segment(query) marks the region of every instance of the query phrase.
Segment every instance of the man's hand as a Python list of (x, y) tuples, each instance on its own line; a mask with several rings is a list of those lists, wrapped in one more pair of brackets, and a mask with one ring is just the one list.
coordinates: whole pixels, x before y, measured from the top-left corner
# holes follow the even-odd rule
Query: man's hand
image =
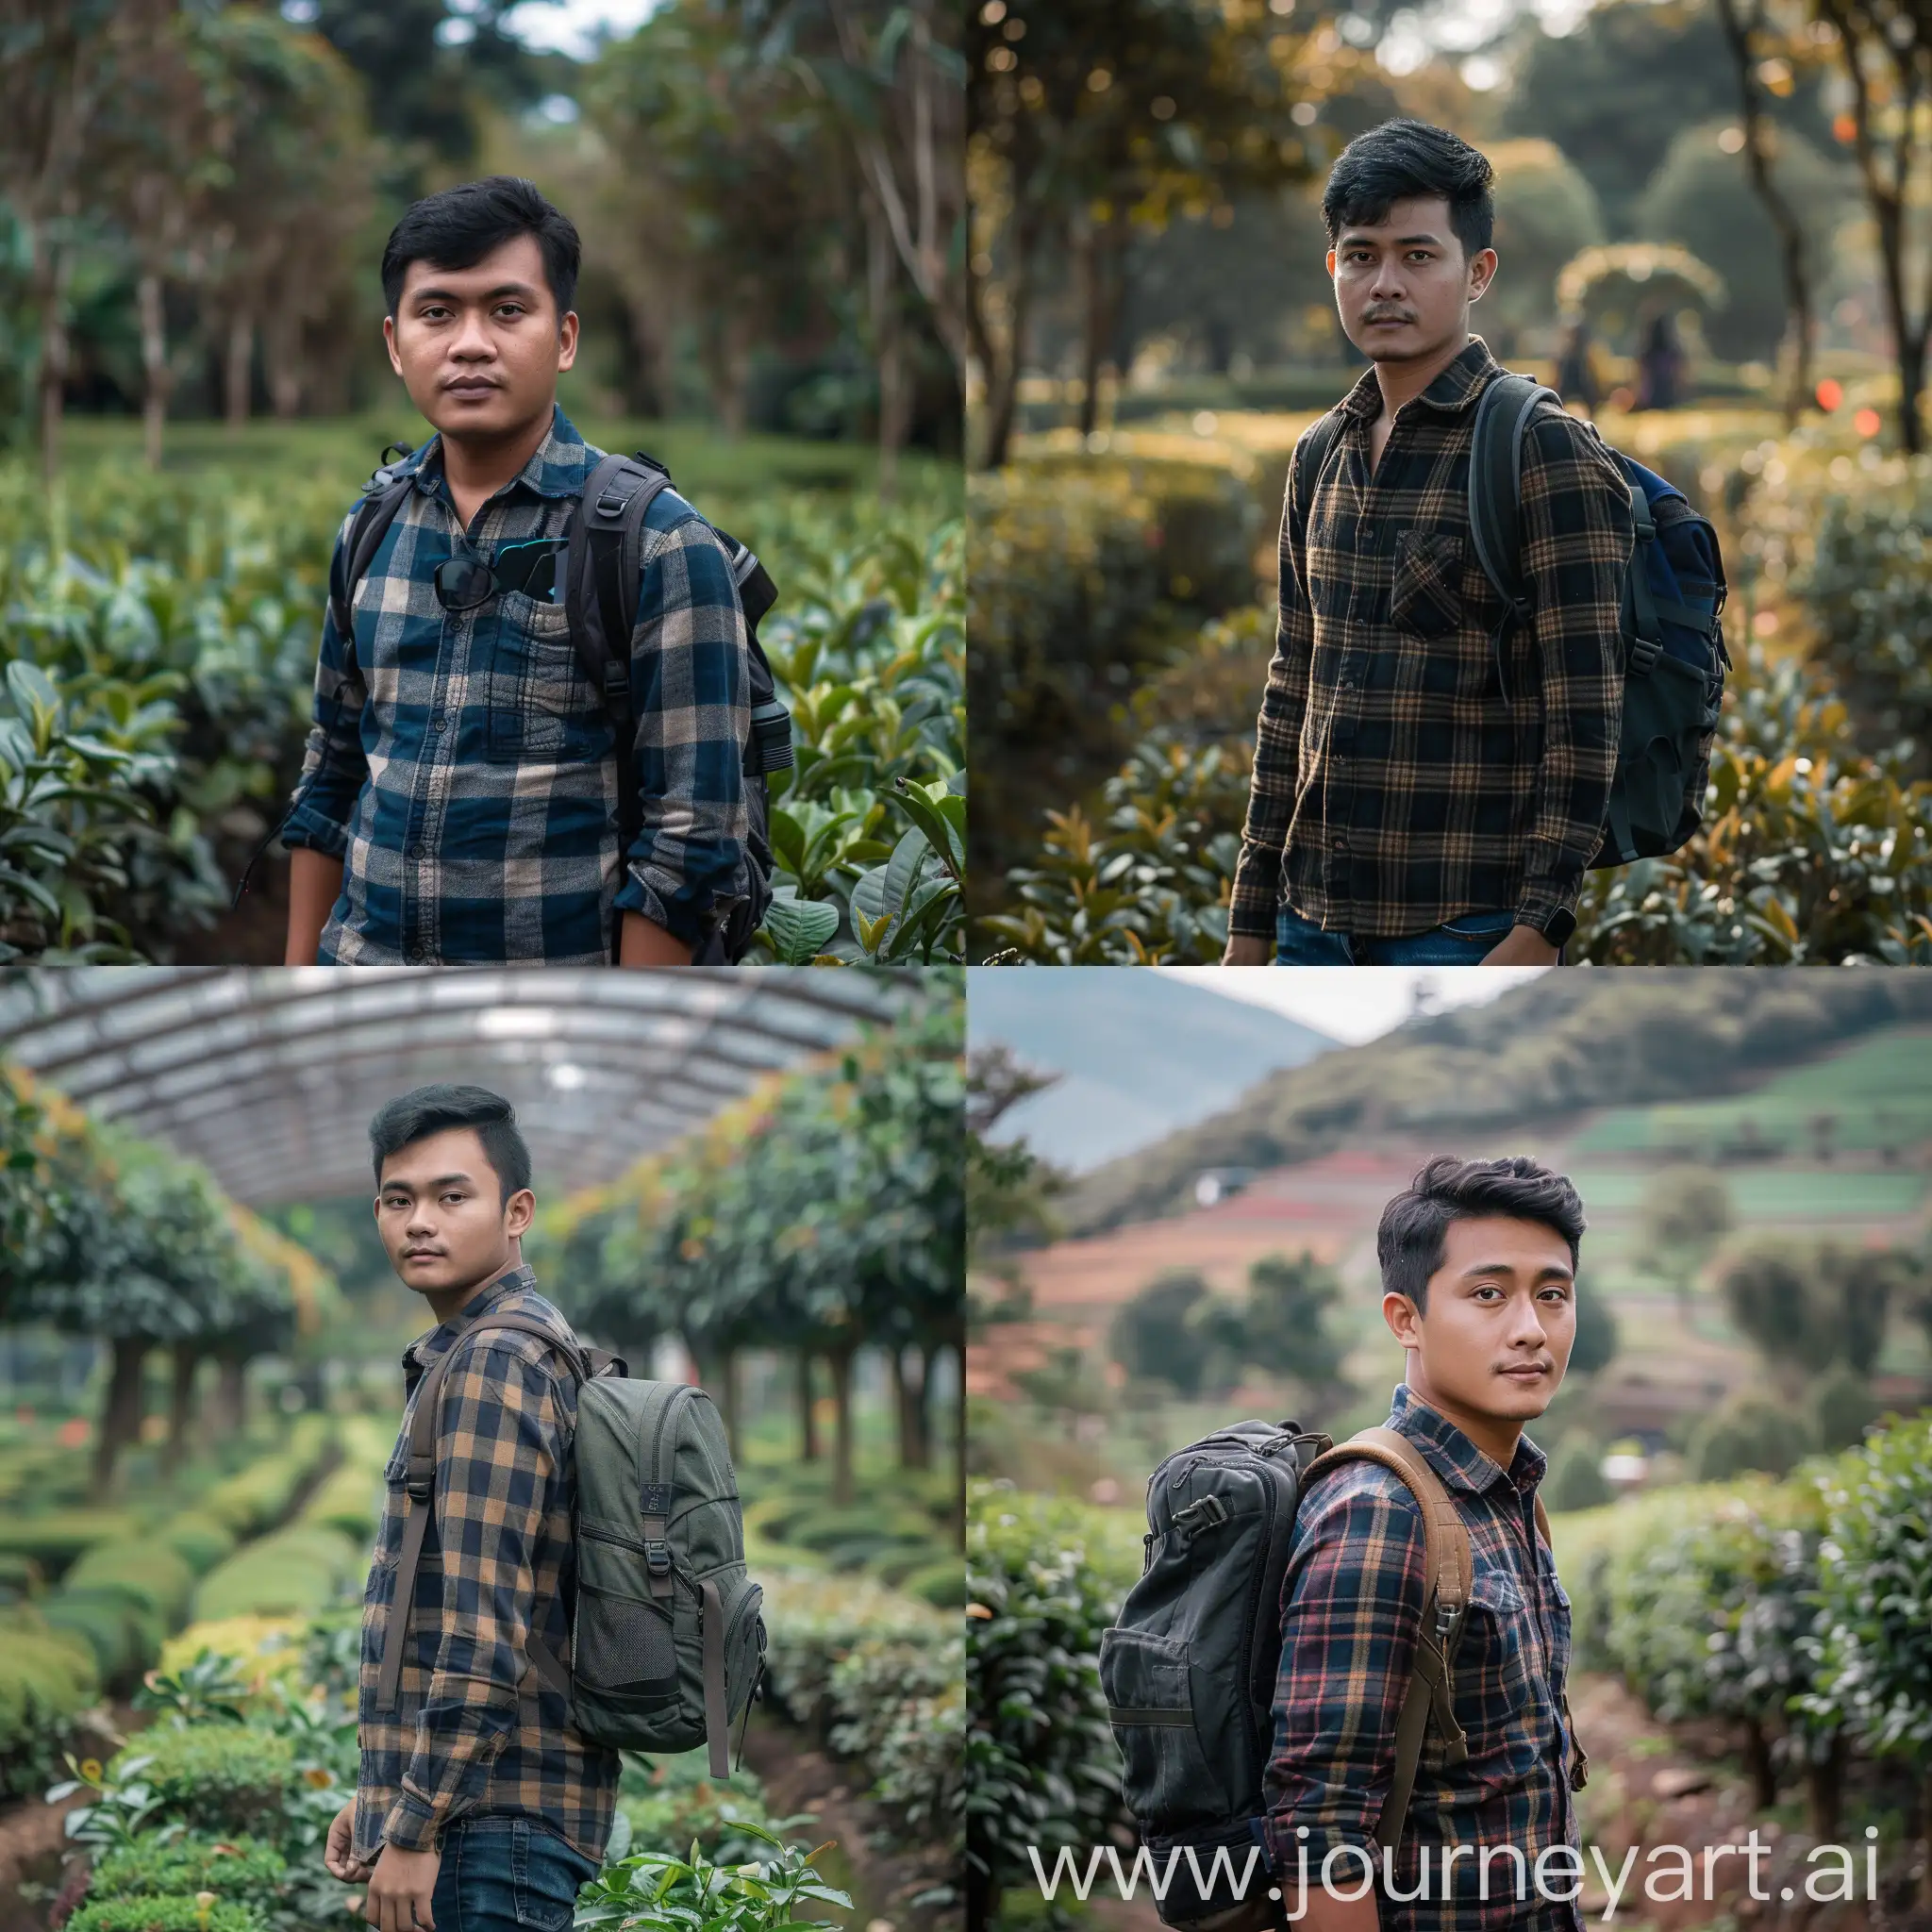
[(355, 1803), (353, 1799), (341, 1807), (328, 1828), (325, 1850), (325, 1864), (330, 1874), (346, 1883), (359, 1882), (368, 1875), (370, 1868), (353, 1856), (352, 1847)]
[(1481, 964), (1503, 966), (1551, 965), (1557, 962), (1559, 950), (1533, 927), (1518, 924), (1482, 959)]
[(343, 861), (302, 845), (290, 850), (290, 901), (284, 960), (285, 966), (305, 966), (316, 964), (321, 936), (342, 888)]
[(661, 926), (632, 910), (625, 909), (621, 916), (619, 964), (624, 967), (687, 965), (691, 962), (692, 948), (675, 938)]
[(1230, 932), (1221, 963), (1225, 966), (1264, 966), (1271, 963), (1272, 948), (1267, 940)]
[(430, 1907), (440, 1864), (439, 1851), (411, 1851), (386, 1843), (378, 1857), (364, 1898), (362, 1917), (380, 1932), (435, 1932)]

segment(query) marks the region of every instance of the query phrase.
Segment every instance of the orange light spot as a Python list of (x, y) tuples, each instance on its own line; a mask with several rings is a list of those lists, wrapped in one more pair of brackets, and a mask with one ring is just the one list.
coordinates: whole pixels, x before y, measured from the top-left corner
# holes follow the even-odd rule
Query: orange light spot
[(1866, 408), (1858, 410), (1853, 418), (1853, 426), (1860, 436), (1868, 439), (1877, 436), (1881, 427), (1881, 418), (1875, 409)]
[(1832, 124), (1833, 138), (1840, 144), (1850, 144), (1856, 138), (1856, 120), (1850, 112), (1840, 112), (1834, 117)]
[(1843, 399), (1842, 386), (1836, 380), (1828, 377), (1823, 379), (1817, 384), (1815, 393), (1820, 407), (1826, 411), (1836, 410)]

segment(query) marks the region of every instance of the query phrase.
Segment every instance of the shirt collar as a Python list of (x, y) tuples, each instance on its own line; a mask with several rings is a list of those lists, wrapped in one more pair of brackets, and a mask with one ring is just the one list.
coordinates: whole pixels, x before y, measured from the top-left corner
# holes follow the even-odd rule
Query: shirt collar
[[(553, 403), (553, 419), (548, 432), (508, 488), (522, 486), (543, 498), (575, 499), (601, 456), (589, 446), (557, 403)], [(393, 475), (412, 475), (420, 491), (433, 494), (441, 483), (443, 472), (442, 441), (439, 431), (393, 470)]]
[(519, 1293), (534, 1291), (536, 1285), (533, 1271), (528, 1263), (520, 1263), (478, 1289), (454, 1315), (425, 1335), (417, 1337), (405, 1351), (402, 1358), (407, 1375), (423, 1369), (454, 1344), (459, 1333), (487, 1311), (493, 1311)]
[(1403, 1384), (1393, 1391), (1390, 1425), (1416, 1444), (1424, 1457), (1448, 1487), (1480, 1494), (1504, 1479), (1511, 1483), (1520, 1495), (1533, 1492), (1543, 1475), (1547, 1459), (1526, 1434), (1520, 1437), (1510, 1469), (1507, 1472), (1454, 1424)]
[[(1476, 398), (1491, 375), (1500, 369), (1481, 336), (1473, 336), (1465, 347), (1413, 401), (1451, 413), (1461, 410)], [(1382, 398), (1373, 364), (1360, 377), (1340, 407), (1350, 415), (1372, 421), (1381, 410)]]

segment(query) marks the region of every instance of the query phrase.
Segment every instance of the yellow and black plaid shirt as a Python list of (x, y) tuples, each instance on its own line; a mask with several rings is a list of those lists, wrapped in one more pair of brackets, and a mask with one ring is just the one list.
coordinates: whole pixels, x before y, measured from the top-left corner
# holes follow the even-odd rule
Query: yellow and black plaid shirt
[(1475, 402), (1488, 378), (1502, 372), (1478, 336), (1396, 417), (1372, 481), (1369, 433), (1382, 403), (1373, 367), (1338, 407), (1342, 425), (1303, 505), (1291, 472), (1281, 526), (1278, 638), (1258, 718), (1250, 802), (1232, 900), (1232, 931), (1273, 940), (1280, 901), (1326, 930), (1369, 938), (1420, 933), (1470, 911), (1509, 909), (1539, 930), (1557, 909), (1573, 909), (1605, 818), (1620, 732), (1624, 665), (1620, 631), (1623, 576), (1635, 537), (1627, 484), (1587, 425), (1544, 401), (1532, 418), (1522, 455), (1522, 568), (1534, 619), (1513, 626), (1501, 650), (1507, 702), (1491, 641), (1504, 606), (1478, 565), (1465, 508)]
[(405, 1480), (415, 1402), (428, 1370), (483, 1312), (531, 1314), (571, 1339), (570, 1324), (539, 1293), (529, 1266), (521, 1264), (475, 1293), (452, 1321), (413, 1341), (404, 1355), (407, 1405), (387, 1474), (386, 1503), (364, 1599), (358, 1714), (359, 1770), (353, 1840), (355, 1857), (373, 1862), (385, 1842), (411, 1850), (432, 1849), (454, 1818), (472, 1813), (521, 1814), (548, 1822), (581, 1854), (600, 1863), (611, 1826), (621, 1761), (616, 1752), (586, 1740), (569, 1727), (564, 1701), (526, 1662), (525, 1642), (532, 1628), (559, 1658), (569, 1653), (565, 1588), (575, 1588), (570, 1453), (575, 1420), (577, 1386), (563, 1355), (528, 1332), (491, 1330), (467, 1343), (445, 1379), (440, 1406), (433, 1517), (423, 1548), (395, 1711), (375, 1708), (383, 1643), (390, 1624), (407, 1501)]

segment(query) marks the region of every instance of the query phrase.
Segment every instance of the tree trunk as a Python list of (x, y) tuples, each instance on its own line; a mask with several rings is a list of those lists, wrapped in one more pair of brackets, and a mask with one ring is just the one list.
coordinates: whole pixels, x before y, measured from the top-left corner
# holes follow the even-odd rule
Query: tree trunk
[(898, 1431), (899, 1462), (904, 1469), (924, 1469), (929, 1465), (924, 1428), (923, 1383), (919, 1377), (907, 1374), (907, 1348), (895, 1345), (890, 1352)]
[(1777, 1789), (1768, 1740), (1759, 1722), (1752, 1717), (1744, 1721), (1744, 1760), (1746, 1769), (1753, 1781), (1755, 1805), (1760, 1810), (1769, 1809), (1777, 1803)]
[(956, 1545), (963, 1552), (966, 1533), (966, 1474), (968, 1460), (967, 1419), (968, 1407), (965, 1396), (965, 1354), (963, 1341), (955, 1341), (954, 1348), (958, 1377), (958, 1395), (955, 1407), (954, 1449), (955, 1453), (956, 1502), (954, 1515)]
[(1100, 308), (1098, 245), (1095, 224), (1091, 210), (1082, 208), (1075, 216), (1070, 245), (1073, 286), (1079, 305), (1079, 395), (1075, 426), (1083, 440), (1093, 432), (1097, 420), (1097, 373), (1100, 355), (1098, 323)]
[(921, 1468), (930, 1468), (932, 1459), (933, 1424), (931, 1393), (933, 1366), (939, 1356), (941, 1344), (928, 1341), (920, 1345), (921, 1372), (915, 1408), (916, 1424), (921, 1447)]
[(1040, 242), (1040, 216), (1029, 211), (1015, 221), (1011, 270), (1006, 285), (1007, 312), (1004, 342), (997, 338), (987, 318), (984, 278), (969, 269), (969, 317), (974, 351), (985, 375), (985, 433), (976, 458), (980, 468), (994, 469), (1006, 463), (1017, 403), (1017, 390), (1025, 357), (1033, 290), (1034, 260)]
[(171, 1351), (171, 1382), (169, 1433), (162, 1458), (164, 1473), (173, 1474), (186, 1452), (192, 1421), (192, 1395), (200, 1357), (195, 1345), (186, 1341), (176, 1341)]
[(141, 1338), (115, 1338), (112, 1343), (110, 1373), (97, 1434), (91, 1484), (93, 1501), (103, 1501), (109, 1491), (116, 1459), (122, 1446), (138, 1436), (141, 1424), (142, 1397), (142, 1373), (148, 1344)]
[(1824, 1761), (1808, 1761), (1806, 1772), (1807, 1829), (1820, 1844), (1837, 1841), (1841, 1817), (1843, 1774), (1845, 1759), (1845, 1744), (1842, 1731), (1833, 1736), (1828, 1757)]
[(220, 1360), (217, 1386), (220, 1412), (228, 1430), (239, 1435), (247, 1423), (245, 1362), (242, 1357), (225, 1357)]
[(1115, 349), (1123, 291), (1120, 254), (1125, 239), (1125, 226), (1117, 212), (1109, 212), (1103, 225), (1090, 227), (1082, 266), (1082, 396), (1079, 425), (1083, 438), (1097, 427), (1098, 391), (1103, 368)]
[(159, 273), (145, 271), (137, 279), (137, 303), (144, 380), (142, 403), (144, 455), (147, 467), (157, 471), (161, 465), (164, 430), (172, 375), (167, 355), (163, 284)]
[(1932, 1908), (1932, 1771), (1928, 1771), (1923, 1780), (1921, 1797), (1924, 1853), (1921, 1862), (1920, 1904), (1922, 1907)]
[(225, 420), (229, 432), (239, 431), (249, 420), (251, 402), (255, 328), (253, 313), (245, 307), (238, 307), (231, 317), (225, 345)]
[(291, 300), (286, 299), (271, 308), (263, 326), (263, 354), (272, 409), (277, 421), (293, 420), (299, 413), (304, 387), (301, 350), (303, 328), (301, 314)]
[(1740, 12), (1740, 0), (1718, 0), (1718, 12), (1731, 50), (1740, 87), (1746, 159), (1754, 188), (1777, 233), (1788, 308), (1788, 324), (1794, 350), (1791, 373), (1785, 402), (1786, 427), (1794, 427), (1801, 412), (1810, 404), (1810, 373), (1815, 329), (1803, 229), (1787, 198), (1771, 179), (1763, 107), (1751, 48), (1751, 37), (1760, 23), (1761, 0), (1757, 0), (1748, 17)]
[(842, 1341), (827, 1352), (835, 1407), (834, 1473), (832, 1495), (835, 1505), (841, 1507), (851, 1504), (853, 1491), (853, 1447), (851, 1393), (851, 1375), (854, 1345)]
[(800, 1426), (800, 1461), (809, 1463), (820, 1460), (821, 1451), (813, 1405), (813, 1357), (810, 1350), (801, 1347), (796, 1355), (796, 1391)]
[(867, 194), (865, 211), (869, 303), (879, 394), (877, 432), (878, 494), (887, 504), (897, 500), (899, 456), (909, 428), (909, 390), (905, 351), (905, 332), (899, 309), (897, 282), (893, 271), (896, 258), (885, 216), (874, 196)]
[(64, 306), (72, 263), (72, 252), (39, 230), (36, 235), (38, 308), (40, 315), (41, 349), (38, 381), (42, 476), (50, 483), (58, 477), (60, 464), (65, 380), (69, 365), (69, 342)]

